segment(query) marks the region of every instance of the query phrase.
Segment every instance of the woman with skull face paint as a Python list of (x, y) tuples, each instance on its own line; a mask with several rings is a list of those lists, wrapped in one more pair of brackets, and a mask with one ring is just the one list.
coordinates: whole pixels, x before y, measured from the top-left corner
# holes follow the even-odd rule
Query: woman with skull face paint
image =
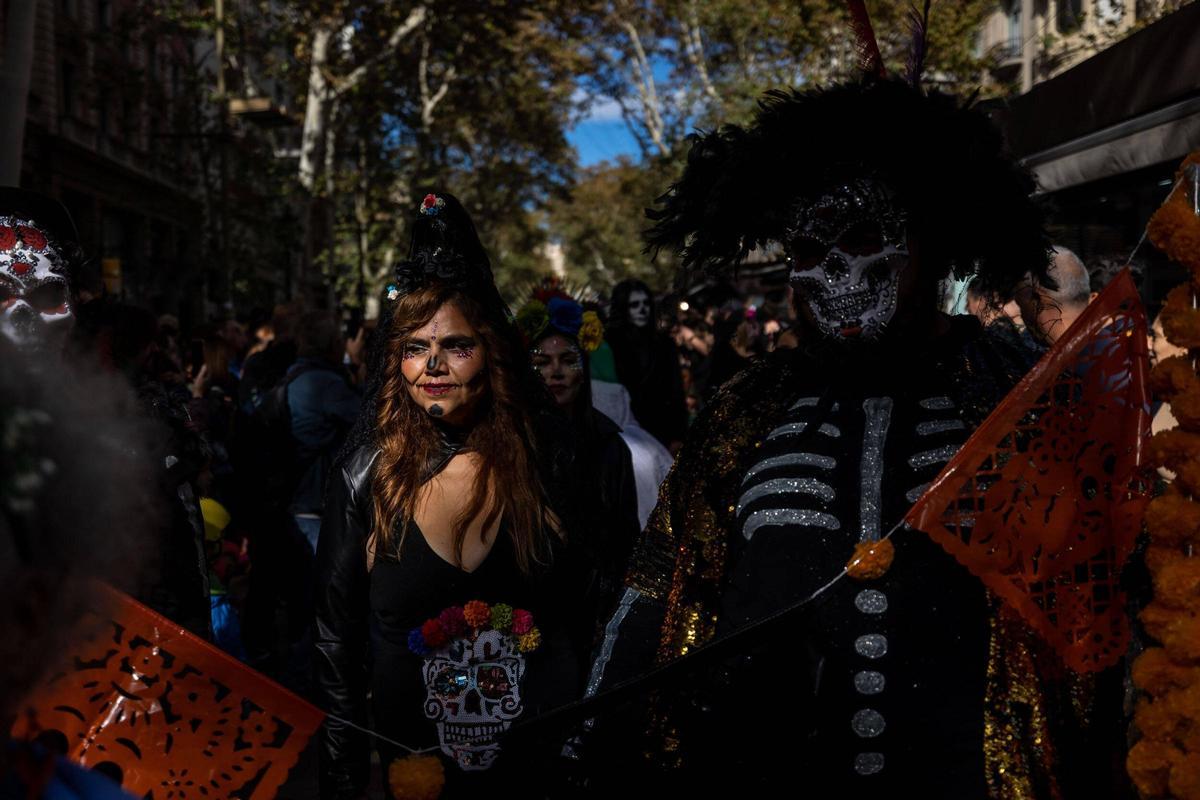
[(557, 288), (544, 288), (534, 291), (534, 297), (516, 313), (516, 323), (529, 347), (532, 366), (541, 376), (557, 405), (569, 418), (575, 433), (577, 463), (584, 484), (598, 488), (597, 516), (592, 517), (593, 531), (587, 539), (594, 544), (599, 584), (599, 612), (606, 617), (615, 604), (617, 592), (624, 575), (633, 541), (640, 530), (637, 514), (637, 493), (630, 450), (622, 438), (620, 428), (592, 405), (589, 356), (602, 343), (603, 325), (594, 311), (585, 312), (580, 304)]
[[(936, 306), (938, 280), (977, 274), (984, 289), (1005, 296), (1029, 270), (1045, 276), (1049, 249), (1026, 175), (1005, 156), (1000, 136), (983, 115), (950, 97), (873, 76), (858, 83), (768, 95), (753, 127), (730, 127), (695, 140), (682, 179), (663, 197), (649, 241), (680, 250), (685, 267), (723, 273), (755, 247), (778, 242), (787, 252), (802, 347), (768, 354), (724, 386), (694, 425), (635, 551), (627, 587), (592, 670), (601, 687), (691, 650), (820, 592), (799, 627), (760, 638), (734, 660), (717, 666), (702, 688), (653, 705), (650, 731), (665, 746), (663, 762), (689, 767), (670, 781), (720, 781), (708, 765), (737, 772), (741, 790), (773, 795), (784, 789), (864, 798), (885, 791), (927, 798), (1112, 797), (1113, 756), (1120, 745), (1119, 695), (1088, 694), (1088, 683), (1037, 670), (1030, 630), (1002, 624), (1002, 606), (967, 569), (920, 531), (896, 530), (891, 568), (873, 579), (837, 580), (856, 546), (885, 537), (972, 432), (1032, 364), (1027, 351), (985, 332), (974, 317), (946, 317)], [(1091, 730), (1065, 711), (1076, 688), (1093, 704)], [(629, 773), (611, 769), (611, 753), (599, 753), (604, 773), (622, 784)], [(1012, 722), (1033, 714), (1039, 727), (1012, 729)]]
[(613, 289), (610, 304), (610, 324), (605, 336), (613, 352), (619, 381), (629, 390), (634, 415), (645, 429), (674, 452), (684, 438), (687, 425), (687, 409), (678, 350), (671, 338), (657, 328), (653, 296), (646, 284), (638, 280), (630, 279), (619, 282)]
[[(359, 797), (368, 784), (369, 742), (354, 727), (367, 725), (369, 692), (372, 726), (388, 739), (415, 748), (435, 748), (446, 765), (448, 795), (507, 785), (514, 764), (537, 758), (538, 752), (501, 753), (495, 739), (518, 718), (577, 696), (591, 635), (585, 567), (569, 537), (578, 503), (569, 474), (570, 452), (557, 437), (565, 435), (495, 287), (488, 260), (465, 210), (450, 194), (428, 195), (420, 206), (408, 259), (398, 267), (372, 356), (364, 407), (331, 482), (317, 550), (316, 636), (319, 701), (332, 715), (323, 732), (320, 777), (323, 798)], [(385, 767), (402, 752), (382, 740), (377, 743)]]

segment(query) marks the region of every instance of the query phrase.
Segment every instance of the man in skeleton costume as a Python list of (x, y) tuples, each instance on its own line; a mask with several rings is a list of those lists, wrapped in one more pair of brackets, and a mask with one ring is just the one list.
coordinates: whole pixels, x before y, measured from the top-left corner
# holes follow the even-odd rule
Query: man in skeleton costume
[[(948, 97), (875, 77), (823, 90), (769, 94), (750, 128), (731, 127), (694, 139), (685, 173), (653, 213), (652, 246), (679, 248), (686, 268), (724, 272), (755, 247), (776, 243), (787, 253), (801, 347), (764, 357), (725, 386), (697, 421), (666, 482), (631, 566), (626, 592), (607, 629), (588, 687), (595, 692), (819, 593), (803, 622), (727, 662), (687, 701), (663, 692), (653, 710), (643, 748), (675, 780), (730, 781), (765, 791), (830, 787), (851, 798), (899, 789), (924, 798), (1076, 797), (1082, 783), (1062, 767), (1087, 768), (1108, 787), (1108, 765), (1070, 749), (1097, 738), (1050, 737), (1058, 708), (1032, 668), (1024, 630), (1009, 630), (985, 587), (926, 535), (904, 528), (894, 534), (895, 563), (877, 580), (836, 580), (858, 543), (883, 538), (1032, 362), (1026, 351), (986, 334), (974, 317), (947, 317), (936, 307), (939, 281), (976, 274), (983, 287), (1004, 297), (1026, 272), (1044, 277), (1049, 253), (1026, 175), (1003, 155), (1001, 138), (985, 117)], [(600, 717), (589, 757), (603, 762), (609, 746)]]
[(71, 283), (72, 275), (80, 260), (78, 236), (68, 213), (59, 203), (35, 193), (11, 187), (0, 187), (0, 334), (20, 350), (36, 357), (60, 355), (74, 320), (74, 302)]

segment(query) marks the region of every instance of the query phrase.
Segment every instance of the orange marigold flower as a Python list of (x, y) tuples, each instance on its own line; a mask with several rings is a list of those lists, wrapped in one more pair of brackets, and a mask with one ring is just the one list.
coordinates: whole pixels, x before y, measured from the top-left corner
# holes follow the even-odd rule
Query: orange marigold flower
[(464, 605), (463, 610), (464, 618), (469, 625), (474, 628), (481, 628), (487, 625), (490, 621), (491, 611), (487, 603), (477, 600), (468, 602)]
[(1152, 242), (1170, 258), (1185, 267), (1194, 271), (1200, 268), (1200, 218), (1196, 217), (1186, 190), (1182, 186), (1175, 190), (1152, 216), (1147, 226), (1147, 233)]
[(861, 542), (856, 545), (853, 554), (846, 567), (848, 576), (858, 580), (868, 580), (880, 578), (888, 571), (894, 558), (894, 547), (889, 538), (873, 542)]
[(1171, 661), (1163, 647), (1152, 647), (1146, 649), (1135, 661), (1132, 667), (1133, 682), (1138, 688), (1157, 696), (1165, 695), (1173, 689), (1181, 688), (1200, 680), (1200, 668), (1180, 666)]
[(392, 761), (388, 769), (388, 781), (393, 797), (397, 800), (436, 800), (441, 794), (445, 781), (444, 768), (440, 759), (432, 755), (409, 755)]
[(1177, 474), (1177, 482), (1182, 491), (1189, 494), (1200, 494), (1200, 435), (1176, 429), (1157, 432), (1150, 440), (1148, 451), (1151, 462), (1168, 467)]
[(1134, 725), (1145, 738), (1158, 741), (1173, 741), (1177, 735), (1183, 731), (1187, 721), (1182, 715), (1177, 707), (1168, 700), (1169, 695), (1153, 701), (1144, 697), (1138, 700), (1134, 716)]
[(1200, 380), (1191, 364), (1190, 358), (1180, 355), (1161, 360), (1151, 371), (1149, 375), (1149, 383), (1153, 392), (1161, 398), (1171, 400), (1176, 395), (1189, 390), (1200, 385)]
[(1188, 499), (1176, 490), (1172, 489), (1151, 501), (1146, 510), (1144, 519), (1148, 531), (1154, 543), (1169, 546), (1177, 546), (1184, 543), (1200, 534), (1200, 504)]
[(1127, 770), (1142, 796), (1159, 796), (1166, 793), (1172, 765), (1183, 757), (1182, 753), (1169, 744), (1146, 739), (1142, 739), (1130, 749), (1126, 762)]
[(1170, 564), (1178, 562), (1186, 558), (1182, 551), (1175, 547), (1171, 547), (1152, 544), (1146, 550), (1145, 559), (1147, 567), (1153, 576)]
[(1138, 615), (1148, 635), (1163, 643), (1172, 630), (1181, 624), (1183, 615), (1180, 611), (1169, 608), (1158, 602), (1150, 602)]
[(1200, 558), (1182, 558), (1162, 566), (1154, 576), (1155, 599), (1166, 606), (1184, 610), (1191, 610), (1200, 606)]
[(1200, 753), (1189, 753), (1173, 762), (1170, 771), (1168, 785), (1168, 790), (1174, 800), (1200, 800)]
[[(1171, 659), (1177, 663), (1193, 665), (1200, 664), (1200, 621), (1194, 613), (1176, 612), (1180, 615), (1179, 619), (1169, 625), (1161, 640)], [(1200, 718), (1200, 697), (1196, 703), (1197, 718)]]
[(1164, 332), (1171, 343), (1190, 349), (1200, 346), (1200, 310), (1192, 308), (1192, 296), (1194, 289), (1190, 283), (1182, 283), (1168, 292), (1162, 311), (1162, 321)]

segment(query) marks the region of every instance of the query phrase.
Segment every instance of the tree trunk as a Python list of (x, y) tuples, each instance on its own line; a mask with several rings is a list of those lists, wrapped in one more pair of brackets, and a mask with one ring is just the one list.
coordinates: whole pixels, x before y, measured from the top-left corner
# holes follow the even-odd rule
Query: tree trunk
[(34, 46), (35, 24), (39, 3), (32, 0), (8, 3), (3, 65), (0, 69), (0, 91), (9, 100), (5, 114), (0, 115), (0, 185), (17, 186), (20, 181), (27, 104)]
[(299, 164), (299, 180), (303, 188), (310, 194), (314, 191), (318, 166), (321, 162), (328, 112), (328, 100), (329, 88), (325, 73), (333, 31), (326, 23), (315, 28), (312, 34), (310, 65)]

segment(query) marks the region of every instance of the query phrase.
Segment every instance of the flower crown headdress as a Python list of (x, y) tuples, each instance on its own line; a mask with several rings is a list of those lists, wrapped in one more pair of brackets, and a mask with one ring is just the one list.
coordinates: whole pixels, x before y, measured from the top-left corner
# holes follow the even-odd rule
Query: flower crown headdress
[(442, 648), (455, 639), (466, 637), (475, 638), (485, 631), (493, 630), (513, 639), (520, 652), (527, 653), (536, 649), (541, 643), (541, 633), (535, 625), (531, 612), (500, 603), (489, 606), (486, 602), (475, 600), (460, 606), (450, 606), (410, 632), (408, 639), (408, 649), (416, 655), (427, 655)]
[(583, 309), (582, 304), (571, 295), (557, 278), (548, 278), (533, 287), (531, 291), (532, 297), (516, 312), (515, 322), (525, 341), (527, 347), (532, 345), (550, 329), (575, 341), (584, 352), (590, 353), (595, 351), (604, 340), (604, 326), (596, 312)]

